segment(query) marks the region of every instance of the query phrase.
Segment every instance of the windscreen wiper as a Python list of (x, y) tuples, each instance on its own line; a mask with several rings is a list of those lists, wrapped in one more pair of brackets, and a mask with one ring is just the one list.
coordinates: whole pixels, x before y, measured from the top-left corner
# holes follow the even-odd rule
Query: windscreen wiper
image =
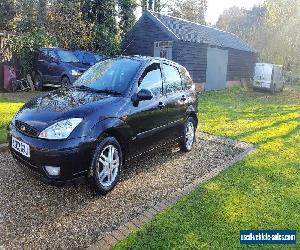
[(94, 90), (98, 93), (103, 93), (108, 94), (111, 95), (109, 94), (114, 95), (122, 95), (122, 93), (120, 93), (120, 92), (108, 89), (101, 89), (99, 90)]
[(74, 86), (72, 87), (83, 91), (90, 91), (98, 93), (104, 93), (110, 95), (122, 95), (122, 93), (112, 90), (108, 89), (100, 89), (100, 90), (89, 87), (85, 85), (77, 85), (79, 86)]
[(98, 90), (92, 88), (85, 85), (78, 85), (76, 86), (72, 86), (72, 88), (74, 88), (84, 91), (93, 91), (94, 92)]

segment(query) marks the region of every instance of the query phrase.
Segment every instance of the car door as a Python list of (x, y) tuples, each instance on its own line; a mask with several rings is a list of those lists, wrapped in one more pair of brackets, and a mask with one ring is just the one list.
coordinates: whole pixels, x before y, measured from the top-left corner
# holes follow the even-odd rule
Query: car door
[(140, 78), (138, 82), (138, 87), (137, 92), (142, 89), (146, 89), (151, 91), (154, 97), (150, 100), (141, 101), (136, 105), (132, 104), (132, 109), (130, 117), (128, 123), (131, 127), (133, 131), (132, 155), (137, 155), (163, 143), (164, 139), (164, 131), (168, 123), (167, 116), (167, 110), (164, 103), (165, 101), (165, 97), (162, 93), (162, 75), (161, 68), (159, 63), (153, 63), (145, 69)]
[(45, 81), (49, 81), (49, 69), (48, 71), (49, 60), (48, 51), (46, 50), (40, 50), (38, 54), (38, 59), (36, 69), (41, 76), (44, 82)]
[(181, 135), (182, 126), (185, 121), (187, 117), (188, 97), (185, 90), (182, 85), (182, 81), (181, 76), (177, 67), (173, 65), (171, 65), (164, 63), (163, 65), (164, 85), (163, 83), (164, 93), (166, 96), (166, 106), (168, 111), (169, 123), (169, 131), (170, 140), (174, 139)]
[(59, 60), (57, 55), (54, 50), (50, 50), (48, 51), (49, 61), (48, 65), (49, 77), (49, 81), (57, 83), (58, 81), (59, 83), (61, 79), (60, 79), (63, 72), (63, 71), (59, 65)]

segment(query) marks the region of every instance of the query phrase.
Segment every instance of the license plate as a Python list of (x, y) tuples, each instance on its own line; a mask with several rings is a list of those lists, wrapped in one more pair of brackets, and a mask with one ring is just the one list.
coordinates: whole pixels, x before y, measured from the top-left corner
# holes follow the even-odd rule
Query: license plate
[(12, 138), (12, 147), (13, 149), (26, 157), (30, 158), (30, 146), (27, 144), (13, 137)]

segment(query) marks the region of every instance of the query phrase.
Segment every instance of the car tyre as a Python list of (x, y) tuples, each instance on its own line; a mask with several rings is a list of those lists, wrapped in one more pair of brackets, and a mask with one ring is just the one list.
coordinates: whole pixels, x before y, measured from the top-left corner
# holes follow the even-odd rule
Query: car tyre
[(191, 151), (195, 141), (196, 137), (196, 122), (194, 118), (190, 117), (186, 122), (184, 125), (183, 130), (183, 137), (180, 143), (180, 150), (184, 152), (188, 152)]
[(43, 89), (43, 83), (41, 75), (37, 73), (34, 78), (34, 88), (38, 91), (42, 91)]
[(113, 190), (117, 183), (119, 179), (123, 161), (122, 156), (122, 150), (120, 145), (116, 138), (112, 137), (103, 138), (96, 148), (92, 163), (90, 177), (90, 181), (92, 186), (98, 194), (103, 195)]
[(273, 94), (273, 96), (276, 92), (276, 84), (273, 84), (271, 88), (271, 94)]
[(63, 78), (62, 76), (61, 85), (64, 89), (65, 88), (70, 86), (70, 81), (68, 77), (64, 76)]
[(284, 86), (282, 86), (282, 89), (281, 87), (280, 92), (283, 92), (284, 88)]

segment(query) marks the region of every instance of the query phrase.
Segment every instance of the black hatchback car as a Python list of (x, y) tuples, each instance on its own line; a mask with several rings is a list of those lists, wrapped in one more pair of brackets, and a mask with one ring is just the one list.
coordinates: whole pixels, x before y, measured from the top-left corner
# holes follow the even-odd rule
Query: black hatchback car
[(195, 138), (195, 132), (197, 125), (197, 98), (194, 86), (187, 70), (183, 67), (171, 61), (163, 59), (146, 57), (119, 57), (106, 60), (96, 64), (87, 71), (70, 87), (57, 90), (32, 99), (18, 111), (9, 126), (9, 139), (11, 153), (20, 166), (41, 177), (48, 182), (53, 183), (67, 182), (83, 177), (88, 177), (98, 193), (106, 193), (112, 190), (118, 181), (123, 164), (126, 159), (139, 155), (159, 146), (166, 145), (170, 142), (177, 142), (183, 151), (191, 151)]

